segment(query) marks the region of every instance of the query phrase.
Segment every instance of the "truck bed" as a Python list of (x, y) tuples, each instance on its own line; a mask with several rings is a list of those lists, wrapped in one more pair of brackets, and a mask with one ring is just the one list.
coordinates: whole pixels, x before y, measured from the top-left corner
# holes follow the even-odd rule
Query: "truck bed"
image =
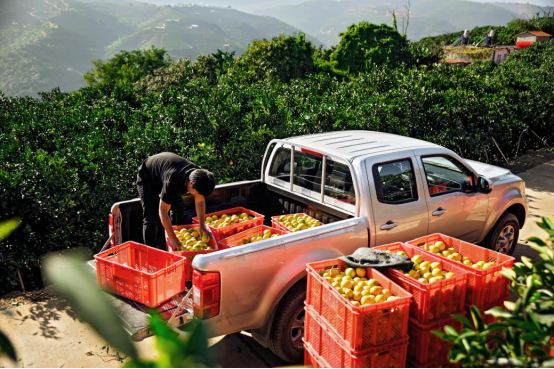
[[(303, 212), (319, 219), (326, 224), (346, 219), (353, 216), (328, 206), (324, 206), (316, 202), (267, 185), (259, 180), (251, 181), (238, 182), (217, 186), (214, 192), (207, 200), (206, 213), (210, 213), (237, 207), (244, 207), (265, 215), (265, 225), (271, 225), (271, 216), (278, 215)], [(114, 204), (113, 208), (116, 245), (128, 241), (142, 242), (142, 208), (139, 198)], [(180, 224), (192, 224), (192, 219), (196, 214), (193, 197), (189, 195), (185, 198), (186, 209), (184, 219)], [(164, 227), (160, 227), (159, 242), (165, 243)], [(171, 217), (174, 225), (178, 225), (176, 217), (172, 212)], [(119, 226), (120, 232), (116, 231)]]
[[(294, 213), (306, 213), (328, 224), (354, 217), (347, 213), (266, 184), (258, 180), (252, 181), (238, 182), (217, 186), (214, 192), (207, 200), (206, 214), (236, 207), (244, 207), (265, 215), (265, 225), (271, 225), (271, 216)], [(115, 244), (120, 244), (127, 241), (142, 242), (142, 209), (139, 198), (115, 204), (112, 208)], [(145, 306), (118, 296), (110, 296), (133, 339), (140, 340), (149, 335), (147, 327), (148, 321), (147, 310)], [(169, 319), (184, 295), (184, 292), (159, 308), (163, 317)], [(179, 224), (192, 224), (192, 218), (196, 215), (193, 196), (185, 196), (186, 209), (184, 220)], [(185, 324), (193, 315), (190, 309), (180, 314), (181, 320), (173, 327)], [(219, 254), (225, 255), (222, 259), (234, 258), (233, 250), (223, 250), (209, 254), (215, 257)], [(310, 235), (314, 231), (307, 231), (292, 237), (300, 239)], [(159, 243), (165, 243), (165, 234), (160, 226)], [(173, 224), (178, 226), (175, 215), (171, 214)], [(331, 231), (340, 234), (346, 231)], [(322, 252), (321, 256), (328, 255)], [(89, 262), (93, 269), (93, 264)]]

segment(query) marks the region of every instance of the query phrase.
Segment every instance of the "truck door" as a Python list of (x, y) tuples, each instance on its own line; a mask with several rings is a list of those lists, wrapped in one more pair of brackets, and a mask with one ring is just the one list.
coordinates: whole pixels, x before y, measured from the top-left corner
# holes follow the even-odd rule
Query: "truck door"
[(376, 245), (409, 240), (426, 235), (428, 230), (428, 211), (425, 197), (423, 191), (423, 183), (419, 167), (412, 152), (380, 156), (366, 160), (366, 169), (371, 197), (371, 201), (374, 224), (374, 230), (376, 238)]
[(429, 233), (441, 233), (470, 242), (478, 242), (482, 233), (488, 210), (488, 195), (477, 191), (477, 175), (471, 170), (459, 159), (448, 153), (438, 153), (432, 149), (422, 149), (417, 151), (418, 160), (425, 174), (425, 193), (427, 200), (429, 215)]

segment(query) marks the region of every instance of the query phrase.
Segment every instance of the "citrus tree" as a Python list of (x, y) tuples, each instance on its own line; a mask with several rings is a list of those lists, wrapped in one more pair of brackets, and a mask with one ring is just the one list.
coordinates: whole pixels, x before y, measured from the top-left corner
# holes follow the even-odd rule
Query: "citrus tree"
[(408, 50), (408, 43), (406, 39), (398, 33), (395, 29), (383, 24), (379, 25), (366, 22), (361, 22), (358, 24), (354, 24), (348, 27), (347, 31), (340, 34), (341, 39), (339, 44), (330, 56), (331, 61), (335, 61), (339, 69), (346, 71), (354, 75), (368, 71), (376, 65), (396, 66), (403, 63), (411, 63), (411, 55)]

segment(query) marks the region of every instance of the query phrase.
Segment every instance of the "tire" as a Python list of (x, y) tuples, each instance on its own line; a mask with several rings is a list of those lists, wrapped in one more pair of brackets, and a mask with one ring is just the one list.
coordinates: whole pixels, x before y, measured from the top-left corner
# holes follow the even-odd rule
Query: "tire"
[(304, 334), (304, 302), (306, 298), (306, 287), (305, 283), (300, 283), (293, 287), (282, 299), (273, 323), (272, 331), (270, 337), (269, 348), (280, 358), (285, 361), (292, 363), (303, 363), (304, 351), (302, 339)]
[(517, 217), (513, 214), (509, 213), (505, 213), (497, 222), (493, 229), (491, 230), (484, 246), (492, 250), (508, 255), (512, 255), (515, 250), (519, 237), (519, 232), (520, 226)]

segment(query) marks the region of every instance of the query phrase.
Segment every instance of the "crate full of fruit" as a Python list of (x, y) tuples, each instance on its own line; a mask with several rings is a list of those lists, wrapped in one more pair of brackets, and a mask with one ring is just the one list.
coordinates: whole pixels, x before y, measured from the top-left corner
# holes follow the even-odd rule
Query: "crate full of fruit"
[(351, 350), (361, 350), (403, 339), (407, 336), (407, 326), (409, 314), (409, 309), (412, 296), (377, 270), (369, 268), (351, 268), (344, 262), (340, 260), (330, 260), (307, 264), (308, 277), (307, 294), (306, 302), (307, 308), (313, 310), (344, 342)]
[(412, 294), (414, 298), (410, 310), (410, 316), (422, 325), (431, 321), (450, 317), (451, 314), (458, 313), (464, 310), (464, 306), (467, 283), (467, 272), (463, 269), (436, 256), (430, 254), (416, 247), (403, 243), (395, 243), (376, 247), (373, 249), (407, 256), (413, 260), (413, 267), (409, 272), (405, 273), (395, 269), (389, 269), (387, 275), (403, 288)]
[(304, 213), (297, 213), (295, 214), (291, 214), (276, 216), (272, 216), (272, 227), (278, 229), (288, 232), (296, 232), (317, 227), (318, 226), (322, 225), (322, 222)]
[(192, 225), (187, 225), (173, 226), (173, 230), (181, 244), (179, 250), (171, 250), (168, 240), (166, 246), (168, 251), (186, 258), (185, 262), (186, 266), (185, 273), (185, 281), (192, 281), (192, 272), (193, 274), (192, 262), (195, 256), (214, 252), (218, 250), (218, 246), (216, 241), (200, 231), (198, 223)]
[[(208, 214), (206, 216), (205, 221), (216, 240), (219, 241), (250, 228), (264, 224), (264, 215), (255, 212), (242, 207), (238, 207), (230, 209)], [(193, 223), (198, 224), (199, 222), (198, 217), (193, 217)]]
[(409, 244), (418, 247), (443, 259), (447, 259), (466, 271), (468, 275), (466, 298), (466, 305), (474, 305), (482, 307), (500, 302), (509, 297), (509, 280), (499, 273), (504, 268), (512, 268), (516, 258), (451, 237), (440, 234), (433, 234), (407, 242)]
[(268, 226), (261, 225), (244, 231), (236, 234), (218, 242), (220, 249), (223, 249), (245, 245), (262, 241), (280, 236), (287, 233), (281, 230), (276, 229)]

